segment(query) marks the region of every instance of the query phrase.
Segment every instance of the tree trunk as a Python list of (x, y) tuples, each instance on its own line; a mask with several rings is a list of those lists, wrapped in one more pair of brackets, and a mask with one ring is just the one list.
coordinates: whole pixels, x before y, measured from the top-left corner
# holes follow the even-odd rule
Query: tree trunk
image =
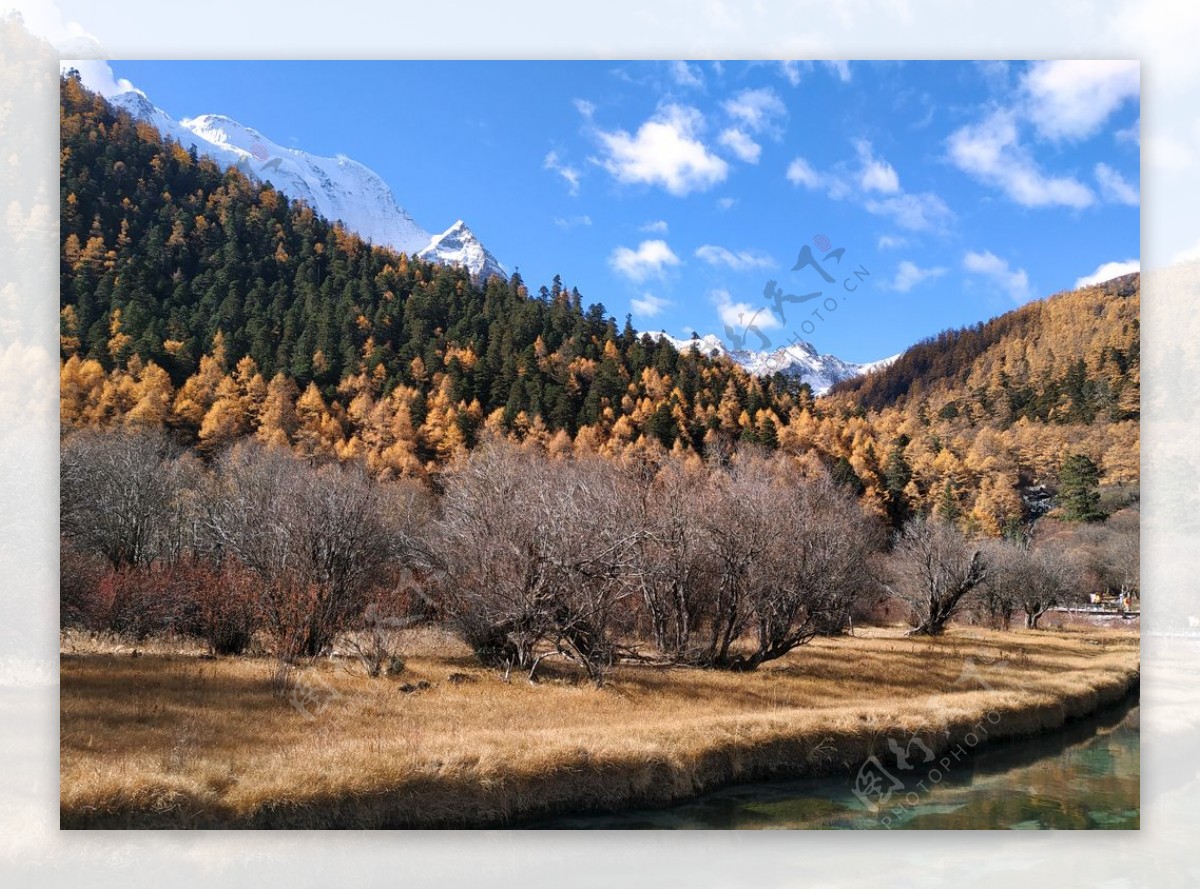
[(935, 622), (931, 620), (923, 623), (907, 632), (905, 636), (940, 636), (944, 631), (944, 622)]

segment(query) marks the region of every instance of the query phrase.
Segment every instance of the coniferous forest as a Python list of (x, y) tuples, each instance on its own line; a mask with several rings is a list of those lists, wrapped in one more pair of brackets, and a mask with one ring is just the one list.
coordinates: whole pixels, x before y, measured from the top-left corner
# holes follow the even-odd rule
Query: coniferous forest
[(769, 382), (634, 331), (558, 279), (532, 293), (518, 276), (475, 283), (461, 270), (422, 262), (370, 244), (273, 190), (162, 140), (153, 126), (134, 122), (68, 77), (62, 92), (62, 288), (63, 418), (66, 425), (99, 425), (129, 417), (167, 425), (209, 451), (250, 432), (342, 458), (367, 452), (377, 469), (412, 473), (474, 441), (484, 423), (514, 434), (631, 441), (644, 434), (663, 446), (698, 450), (716, 434), (772, 444), (781, 418), (810, 401), (807, 389), (779, 377)]

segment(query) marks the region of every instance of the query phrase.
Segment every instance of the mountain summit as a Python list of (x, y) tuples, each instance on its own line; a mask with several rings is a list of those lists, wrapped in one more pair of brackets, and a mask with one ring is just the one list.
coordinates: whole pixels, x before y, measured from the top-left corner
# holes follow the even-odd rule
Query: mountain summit
[(162, 134), (222, 164), (233, 166), (257, 182), (269, 182), (289, 197), (303, 200), (328, 220), (339, 220), (350, 230), (368, 240), (430, 261), (463, 266), (476, 278), (485, 279), (492, 274), (507, 275), (503, 267), (461, 220), (437, 237), (417, 224), (398, 202), (387, 183), (373, 170), (347, 156), (323, 157), (279, 145), (256, 130), (222, 114), (207, 114), (177, 121), (138, 91), (127, 91), (110, 98), (110, 104), (157, 128)]
[(669, 341), (680, 351), (692, 349), (711, 357), (726, 356), (750, 373), (767, 377), (779, 373), (808, 384), (815, 395), (823, 395), (839, 382), (855, 378), (891, 364), (899, 356), (894, 356), (868, 363), (852, 363), (829, 354), (823, 355), (810, 343), (802, 341), (774, 350), (728, 349), (720, 338), (712, 334), (679, 340), (659, 331), (650, 335), (656, 339), (663, 338)]
[(508, 275), (506, 270), (499, 262), (484, 246), (466, 224), (460, 219), (444, 232), (431, 238), (428, 245), (417, 253), (418, 258), (464, 267), (476, 278), (485, 281), (494, 274), (507, 279)]

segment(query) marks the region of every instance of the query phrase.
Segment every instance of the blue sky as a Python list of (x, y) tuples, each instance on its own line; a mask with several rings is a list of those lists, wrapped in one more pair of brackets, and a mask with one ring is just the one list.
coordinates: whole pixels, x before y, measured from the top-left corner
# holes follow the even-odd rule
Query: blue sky
[[(533, 292), (556, 274), (621, 320), (629, 312), (639, 329), (740, 335), (751, 349), (801, 339), (847, 360), (867, 361), (890, 355), (937, 331), (989, 318), (1034, 298), (1074, 287), (1078, 279), (1135, 268), (1139, 257), (1139, 75), (1137, 63), (805, 62), (169, 62), (111, 62), (112, 75), (129, 80), (177, 120), (205, 113), (225, 113), (281, 144), (324, 155), (345, 154), (378, 171), (419, 225), (438, 232), (461, 216), (510, 270), (516, 266)], [(806, 245), (831, 282), (812, 264), (793, 271)]]

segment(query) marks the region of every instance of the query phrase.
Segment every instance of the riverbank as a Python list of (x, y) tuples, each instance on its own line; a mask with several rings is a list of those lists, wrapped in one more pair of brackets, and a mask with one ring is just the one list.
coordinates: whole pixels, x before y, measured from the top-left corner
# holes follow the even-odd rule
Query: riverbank
[(964, 760), (921, 764), (919, 755), (911, 772), (897, 771), (906, 788), (894, 791), (886, 806), (865, 808), (853, 776), (839, 775), (758, 782), (739, 782), (665, 807), (549, 817), (521, 827), (557, 830), (677, 830), (732, 829), (882, 830), (1131, 830), (1140, 827), (1140, 705), (1137, 691), (1116, 704), (1070, 722), (1059, 730), (1030, 737), (1007, 739), (979, 745)]
[(62, 657), (61, 822), (64, 828), (172, 827), (375, 828), (504, 825), (553, 814), (665, 805), (732, 782), (856, 772), (871, 754), (889, 763), (889, 737), (907, 745), (915, 737), (938, 757), (988, 741), (1044, 733), (1122, 699), (1138, 682), (1138, 637), (1128, 632), (1089, 630), (995, 632), (959, 627), (940, 639), (913, 639), (891, 629), (868, 629), (853, 638), (821, 639), (750, 675), (642, 665), (622, 667), (598, 690), (564, 668), (547, 668), (545, 683), (505, 682), (441, 635), (419, 630), (406, 639), (407, 671), (395, 678), (368, 680), (357, 662), (324, 661), (300, 673), (300, 685), (289, 696), (275, 693), (268, 659), (203, 659), (198, 652), (147, 645), (134, 658), (127, 648), (68, 639)]

